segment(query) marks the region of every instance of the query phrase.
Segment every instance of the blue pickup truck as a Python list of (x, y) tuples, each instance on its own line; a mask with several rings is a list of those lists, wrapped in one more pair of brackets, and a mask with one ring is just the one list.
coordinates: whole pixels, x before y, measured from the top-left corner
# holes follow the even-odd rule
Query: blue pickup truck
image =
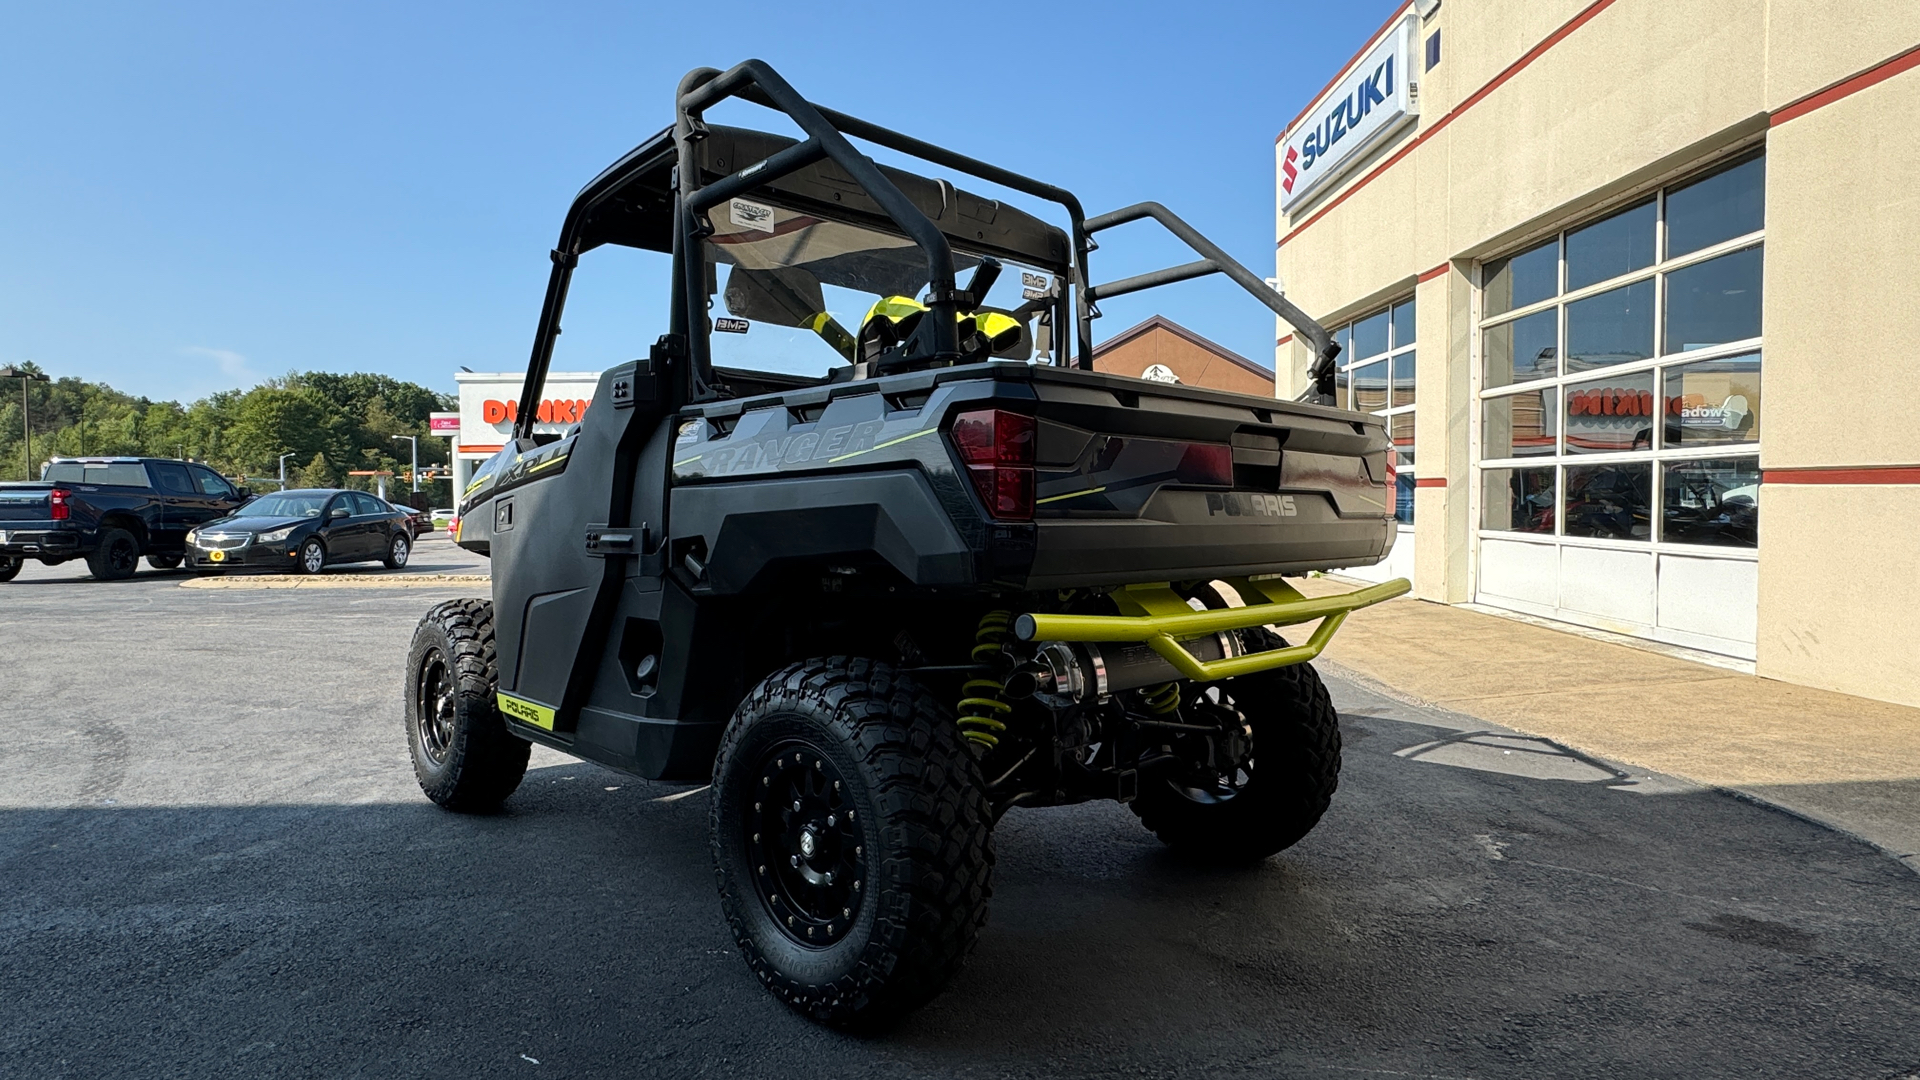
[(0, 582), (12, 580), (30, 557), (50, 566), (83, 557), (94, 579), (115, 580), (132, 576), (142, 555), (157, 569), (177, 568), (185, 556), (185, 535), (196, 526), (227, 516), (251, 498), (251, 491), (234, 486), (207, 466), (164, 458), (57, 458), (47, 466), (40, 481), (0, 483)]

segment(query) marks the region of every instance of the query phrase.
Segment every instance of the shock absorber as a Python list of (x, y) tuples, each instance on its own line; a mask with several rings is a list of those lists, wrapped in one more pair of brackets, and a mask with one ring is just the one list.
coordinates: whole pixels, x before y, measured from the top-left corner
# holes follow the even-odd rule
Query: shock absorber
[(1147, 709), (1156, 715), (1166, 715), (1176, 713), (1181, 706), (1181, 695), (1179, 683), (1175, 681), (1169, 681), (1161, 684), (1144, 688), (1140, 691)]
[[(963, 682), (961, 699), (957, 705), (958, 723), (964, 737), (977, 745), (989, 750), (998, 745), (998, 733), (1007, 730), (1003, 718), (1013, 707), (1003, 700), (1005, 685), (998, 677), (978, 676)], [(976, 631), (975, 643), (969, 656), (977, 664), (994, 665), (1003, 651), (1005, 642), (1011, 635), (1011, 611), (993, 610), (983, 615)]]

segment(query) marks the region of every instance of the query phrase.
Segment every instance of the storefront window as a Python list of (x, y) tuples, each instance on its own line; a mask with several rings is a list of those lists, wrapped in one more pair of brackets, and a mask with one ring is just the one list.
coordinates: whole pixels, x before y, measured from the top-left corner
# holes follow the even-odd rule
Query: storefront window
[(1403, 525), (1413, 523), (1416, 468), (1413, 409), (1416, 399), (1415, 366), (1415, 307), (1411, 298), (1336, 329), (1332, 337), (1342, 346), (1341, 365), (1336, 375), (1336, 400), (1341, 406), (1384, 416), (1396, 454), (1396, 517)]
[[(1599, 540), (1755, 547), (1757, 540), (1761, 382), (1761, 285), (1763, 274), (1764, 157), (1754, 156), (1664, 191), (1508, 258), (1483, 266), (1482, 379), (1478, 455), (1482, 468), (1481, 529)], [(1661, 235), (1666, 236), (1666, 258), (1656, 258)]]
[(1580, 229), (1569, 231), (1566, 238), (1566, 290), (1573, 291), (1651, 266), (1654, 261), (1657, 202), (1650, 200)]
[(1541, 468), (1489, 469), (1484, 471), (1482, 529), (1543, 534), (1554, 534), (1557, 502), (1555, 482), (1556, 469), (1550, 466)]
[(1757, 457), (1673, 461), (1662, 466), (1663, 482), (1661, 540), (1670, 543), (1714, 544), (1753, 548), (1757, 546), (1758, 493), (1761, 480)]

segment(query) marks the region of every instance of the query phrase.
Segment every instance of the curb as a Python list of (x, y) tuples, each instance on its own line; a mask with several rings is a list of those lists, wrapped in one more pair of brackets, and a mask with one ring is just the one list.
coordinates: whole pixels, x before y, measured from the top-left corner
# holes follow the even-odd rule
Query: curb
[(179, 583), (179, 588), (198, 589), (321, 589), (344, 588), (403, 588), (490, 585), (492, 579), (487, 575), (375, 574), (324, 574), (314, 577), (270, 576), (265, 575), (236, 577), (201, 577)]

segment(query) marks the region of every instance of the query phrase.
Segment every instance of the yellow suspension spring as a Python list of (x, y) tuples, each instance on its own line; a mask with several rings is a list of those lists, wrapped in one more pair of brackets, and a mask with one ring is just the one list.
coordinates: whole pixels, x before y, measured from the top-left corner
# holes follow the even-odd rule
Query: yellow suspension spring
[(1181, 704), (1181, 694), (1178, 682), (1170, 681), (1159, 685), (1145, 688), (1141, 691), (1145, 704), (1149, 711), (1157, 715), (1165, 715), (1177, 712)]
[[(958, 723), (965, 738), (986, 749), (993, 749), (998, 743), (997, 733), (1007, 730), (1003, 718), (1013, 707), (1001, 699), (1005, 684), (991, 677), (969, 678), (962, 686), (962, 698), (957, 705)], [(970, 653), (973, 662), (990, 664), (1000, 655), (1011, 632), (1012, 613), (1005, 610), (988, 611), (982, 618), (976, 632), (976, 642)]]

